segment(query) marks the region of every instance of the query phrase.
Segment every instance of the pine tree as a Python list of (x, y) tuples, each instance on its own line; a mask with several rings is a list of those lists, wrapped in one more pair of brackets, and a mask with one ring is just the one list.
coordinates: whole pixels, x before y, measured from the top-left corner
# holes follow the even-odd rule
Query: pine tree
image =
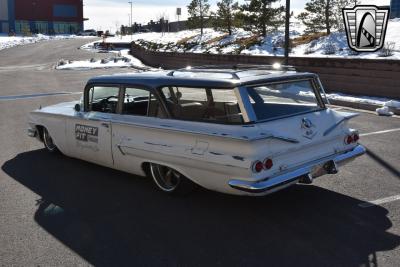
[(331, 29), (335, 21), (333, 14), (332, 5), (332, 0), (311, 0), (310, 2), (306, 3), (305, 12), (300, 13), (298, 17), (306, 27), (306, 32), (315, 33), (320, 31), (325, 30), (328, 35), (331, 33)]
[(272, 3), (279, 1), (277, 0), (251, 0), (250, 2), (241, 6), (241, 14), (240, 14), (244, 21), (248, 25), (255, 26), (261, 32), (264, 37), (267, 33), (267, 26), (271, 26), (277, 28), (285, 23), (282, 18), (282, 13), (284, 10), (283, 6), (276, 8), (271, 7)]
[(223, 30), (225, 30), (230, 34), (228, 35), (232, 35), (232, 28), (236, 26), (237, 26), (237, 21), (236, 16), (239, 9), (239, 7), (238, 3), (233, 0), (221, 0), (221, 1), (217, 3), (218, 10), (217, 11), (217, 17), (216, 24), (217, 28), (219, 28)]
[(332, 9), (334, 21), (334, 28), (336, 28), (340, 31), (344, 31), (345, 27), (344, 26), (344, 21), (342, 13), (342, 9), (346, 7), (352, 7), (358, 4), (359, 4), (360, 1), (356, 0), (331, 0), (333, 1), (332, 5), (333, 5)]
[(192, 0), (190, 4), (187, 6), (189, 15), (190, 16), (189, 21), (189, 26), (192, 28), (200, 28), (201, 30), (201, 35), (203, 35), (203, 32), (205, 19), (209, 14), (210, 4), (209, 6), (208, 0)]

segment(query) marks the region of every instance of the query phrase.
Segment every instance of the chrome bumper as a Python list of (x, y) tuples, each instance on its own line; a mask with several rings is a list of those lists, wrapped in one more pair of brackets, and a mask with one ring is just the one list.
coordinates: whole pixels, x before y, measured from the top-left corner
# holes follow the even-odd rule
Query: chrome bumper
[(322, 175), (328, 172), (322, 173), (321, 170), (325, 164), (333, 162), (335, 167), (343, 165), (347, 163), (355, 158), (364, 154), (366, 150), (363, 146), (359, 145), (353, 149), (344, 153), (340, 154), (335, 154), (331, 156), (316, 160), (274, 177), (270, 177), (261, 181), (255, 182), (239, 180), (230, 180), (228, 184), (233, 188), (243, 191), (253, 193), (261, 193), (270, 192), (278, 190), (287, 186), (298, 182), (301, 178), (305, 176), (310, 175), (314, 178)]

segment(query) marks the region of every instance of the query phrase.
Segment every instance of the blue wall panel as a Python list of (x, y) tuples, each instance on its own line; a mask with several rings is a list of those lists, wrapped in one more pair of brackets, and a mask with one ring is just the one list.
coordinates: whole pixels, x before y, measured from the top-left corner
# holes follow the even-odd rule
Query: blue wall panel
[(48, 24), (48, 28), (49, 34), (54, 34), (54, 25), (53, 21), (49, 21)]
[(72, 5), (54, 5), (53, 8), (53, 15), (56, 17), (77, 17), (77, 10), (76, 6)]
[(15, 4), (14, 0), (8, 0), (8, 4), (9, 18), (8, 16), (9, 22), (9, 27), (10, 31), (14, 31), (15, 33)]

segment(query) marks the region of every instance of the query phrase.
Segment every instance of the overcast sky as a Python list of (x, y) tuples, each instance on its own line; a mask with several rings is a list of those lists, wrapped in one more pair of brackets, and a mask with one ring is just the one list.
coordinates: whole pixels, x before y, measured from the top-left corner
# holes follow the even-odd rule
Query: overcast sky
[[(119, 27), (122, 24), (127, 25), (129, 20), (130, 8), (129, 0), (83, 0), (84, 4), (84, 17), (90, 20), (85, 22), (85, 28), (88, 29), (92, 28), (98, 30), (110, 30), (114, 32), (117, 26)], [(182, 7), (182, 14), (181, 19), (187, 19), (187, 12), (186, 7), (191, 0), (171, 0), (167, 1), (157, 0), (133, 0), (133, 21), (141, 23), (146, 23), (151, 20), (157, 20), (163, 13), (171, 21), (175, 21), (178, 19), (176, 15), (176, 7)], [(291, 0), (291, 7), (294, 12), (297, 13), (301, 11), (309, 0)], [(373, 4), (379, 2), (380, 5), (390, 4), (390, 0), (382, 0), (378, 1), (368, 0), (364, 0), (361, 2), (368, 4)], [(215, 8), (217, 0), (209, 0), (209, 3)], [(280, 1), (283, 6), (286, 1), (284, 0), (280, 0)], [(244, 3), (244, 0), (239, 0), (238, 3)]]

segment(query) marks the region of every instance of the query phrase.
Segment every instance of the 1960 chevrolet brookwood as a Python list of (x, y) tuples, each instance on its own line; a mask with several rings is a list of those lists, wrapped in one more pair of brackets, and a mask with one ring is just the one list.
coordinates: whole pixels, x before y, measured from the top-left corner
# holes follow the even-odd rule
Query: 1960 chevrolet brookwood
[(309, 73), (299, 73), (288, 67), (274, 68), (270, 66), (237, 66), (233, 68), (198, 67), (178, 70), (104, 76), (96, 77), (88, 81), (81, 101), (77, 103), (63, 103), (30, 112), (28, 134), (43, 142), (49, 152), (59, 151), (66, 155), (138, 175), (151, 176), (158, 188), (169, 193), (181, 193), (190, 191), (195, 185), (225, 193), (241, 195), (264, 195), (297, 183), (310, 183), (318, 176), (337, 173), (338, 167), (363, 154), (365, 150), (358, 142), (358, 131), (348, 128), (348, 121), (358, 114), (335, 111), (326, 106), (327, 101), (321, 84), (317, 75)]

